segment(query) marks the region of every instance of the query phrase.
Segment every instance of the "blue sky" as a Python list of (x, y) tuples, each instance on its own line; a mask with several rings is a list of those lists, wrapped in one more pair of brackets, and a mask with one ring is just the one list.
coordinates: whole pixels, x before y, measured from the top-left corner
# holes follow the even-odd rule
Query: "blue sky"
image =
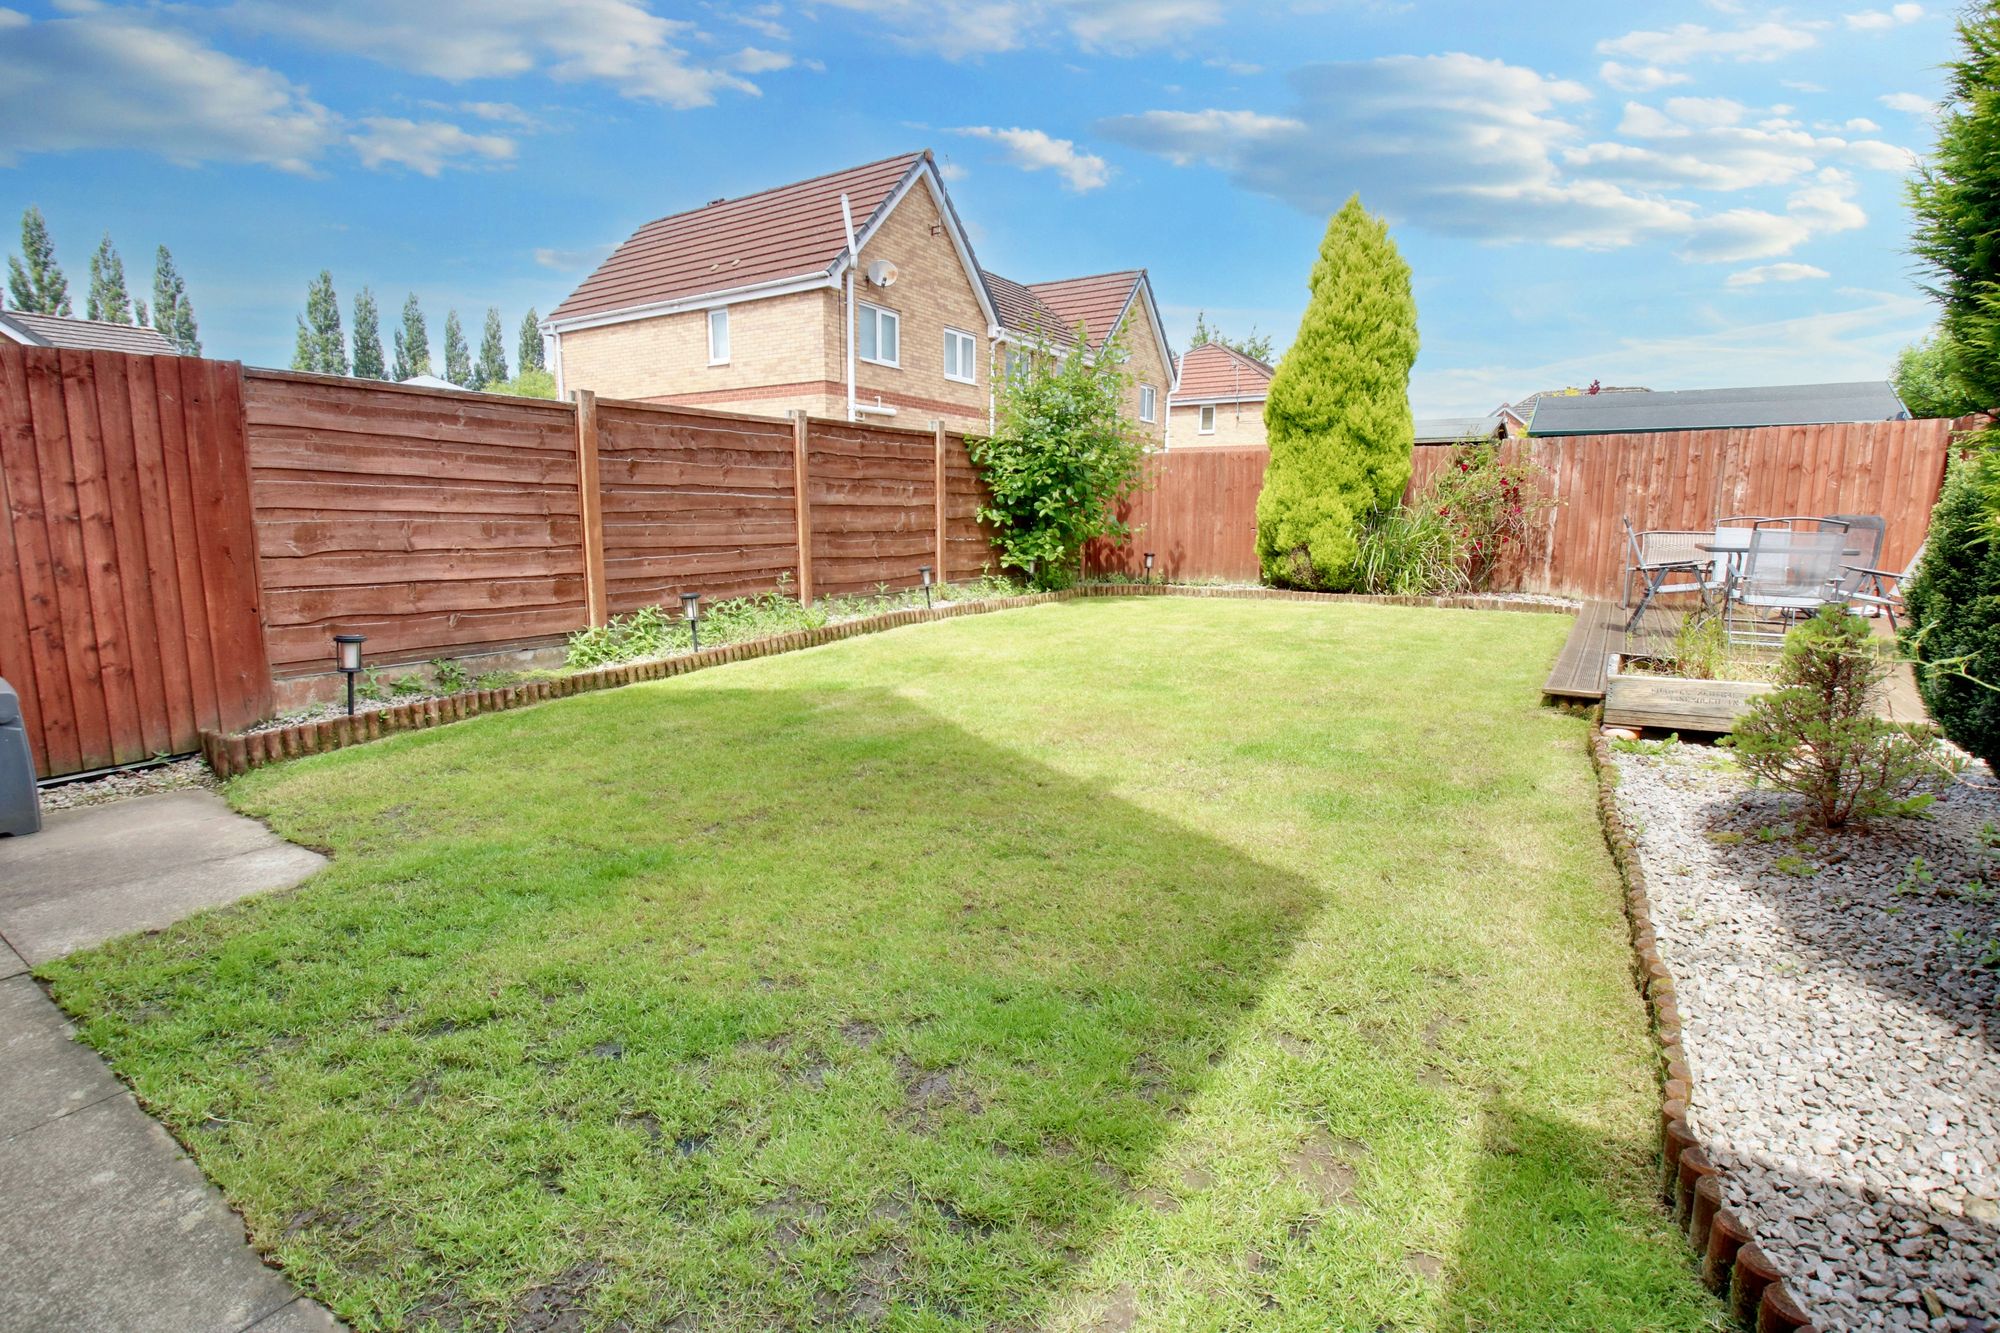
[(1665, 389), (1877, 377), (1932, 317), (1908, 261), (1901, 181), (1931, 140), (1931, 114), (1953, 46), (1949, 10), (1907, 2), (1776, 8), (1729, 0), (1640, 6), (1279, 0), (825, 0), (735, 5), (624, 0), (280, 0), (139, 4), (69, 2), (0, 9), (0, 218), (37, 203), (49, 219), (79, 307), (89, 252), (108, 228), (143, 291), (156, 243), (168, 244), (185, 274), (209, 354), (284, 365), (308, 279), (329, 267), (345, 304), (366, 283), (389, 312), (416, 291), (436, 339), (451, 307), (473, 328), (497, 304), (512, 334), (528, 305), (547, 311), (632, 227), (665, 213), (921, 146), (937, 151), (984, 265), (1027, 281), (1145, 265), (1180, 346), (1199, 308), (1226, 329), (1292, 333), (1326, 214), (1353, 192), (1388, 218), (1414, 273), (1423, 344), (1411, 391), (1418, 414), (1478, 413), (1537, 389), (1599, 380)]

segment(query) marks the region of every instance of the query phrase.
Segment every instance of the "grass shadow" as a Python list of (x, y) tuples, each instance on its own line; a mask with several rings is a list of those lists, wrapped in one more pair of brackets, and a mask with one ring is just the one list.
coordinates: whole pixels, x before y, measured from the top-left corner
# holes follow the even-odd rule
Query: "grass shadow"
[(351, 1321), (413, 1327), (819, 1327), (988, 1327), (1029, 1325), (1212, 1069), (1317, 902), (1312, 885), (960, 729), (880, 688), (726, 689), (624, 691), (264, 770), (232, 786), (232, 799), (294, 840), (333, 848), (336, 864), (296, 894), (205, 915), (151, 939), (126, 940), (48, 970), (59, 1000), (243, 1211), (255, 1241)]

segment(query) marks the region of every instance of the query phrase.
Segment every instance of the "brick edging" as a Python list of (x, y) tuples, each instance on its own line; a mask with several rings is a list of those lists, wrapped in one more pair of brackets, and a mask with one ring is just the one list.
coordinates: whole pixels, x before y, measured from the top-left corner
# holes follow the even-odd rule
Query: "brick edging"
[(1635, 979), (1645, 1000), (1658, 1044), (1662, 1069), (1661, 1138), (1661, 1192), (1697, 1256), (1703, 1283), (1726, 1300), (1735, 1318), (1754, 1333), (1815, 1333), (1815, 1329), (1748, 1227), (1722, 1204), (1722, 1176), (1686, 1121), (1693, 1080), (1681, 1045), (1682, 1027), (1673, 978), (1659, 954), (1647, 882), (1636, 839), (1624, 821), (1615, 799), (1618, 777), (1608, 738), (1600, 725), (1591, 726), (1590, 755), (1598, 786), (1598, 808), (1604, 838), (1624, 884), (1626, 909), (1635, 955)]
[(1282, 600), (1337, 601), (1475, 609), (1568, 613), (1566, 608), (1483, 597), (1431, 598), (1309, 593), (1275, 589), (1089, 584), (1062, 590), (946, 605), (929, 609), (910, 608), (644, 662), (601, 667), (553, 679), (494, 690), (478, 690), (278, 728), (234, 734), (205, 730), (199, 735), (203, 757), (218, 777), (231, 777), (269, 763), (342, 748), (396, 733), (421, 730), (481, 714), (512, 709), (564, 697), (674, 676), (722, 664), (770, 656), (909, 625), (1088, 597), (1161, 595)]

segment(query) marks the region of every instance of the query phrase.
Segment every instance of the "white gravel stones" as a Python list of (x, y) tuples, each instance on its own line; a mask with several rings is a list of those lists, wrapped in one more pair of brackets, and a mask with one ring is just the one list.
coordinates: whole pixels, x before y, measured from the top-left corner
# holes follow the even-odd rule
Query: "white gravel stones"
[(1794, 838), (1792, 797), (1750, 790), (1726, 752), (1679, 744), (1660, 755), (1617, 754), (1619, 806), (1640, 847), (1661, 957), (1673, 975), (1693, 1087), (1688, 1122), (1724, 1176), (1724, 1202), (1746, 1223), (1820, 1329), (1956, 1330), (2000, 1324), (2000, 967), (1981, 966), (1981, 954), (2000, 932), (2000, 791), (1983, 765), (1974, 765), (1922, 819), (1883, 820), (1865, 831)]
[(101, 804), (111, 801), (192, 787), (214, 787), (215, 779), (204, 761), (196, 757), (165, 764), (110, 773), (99, 777), (60, 784), (40, 791), (40, 802), (44, 815), (59, 810)]

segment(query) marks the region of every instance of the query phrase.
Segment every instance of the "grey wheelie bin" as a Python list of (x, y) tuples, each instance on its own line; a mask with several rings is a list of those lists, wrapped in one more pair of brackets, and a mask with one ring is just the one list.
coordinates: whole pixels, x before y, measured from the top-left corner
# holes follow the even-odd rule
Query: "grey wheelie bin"
[(0, 835), (23, 835), (38, 832), (42, 826), (33, 760), (29, 748), (18, 694), (4, 679), (0, 679)]

